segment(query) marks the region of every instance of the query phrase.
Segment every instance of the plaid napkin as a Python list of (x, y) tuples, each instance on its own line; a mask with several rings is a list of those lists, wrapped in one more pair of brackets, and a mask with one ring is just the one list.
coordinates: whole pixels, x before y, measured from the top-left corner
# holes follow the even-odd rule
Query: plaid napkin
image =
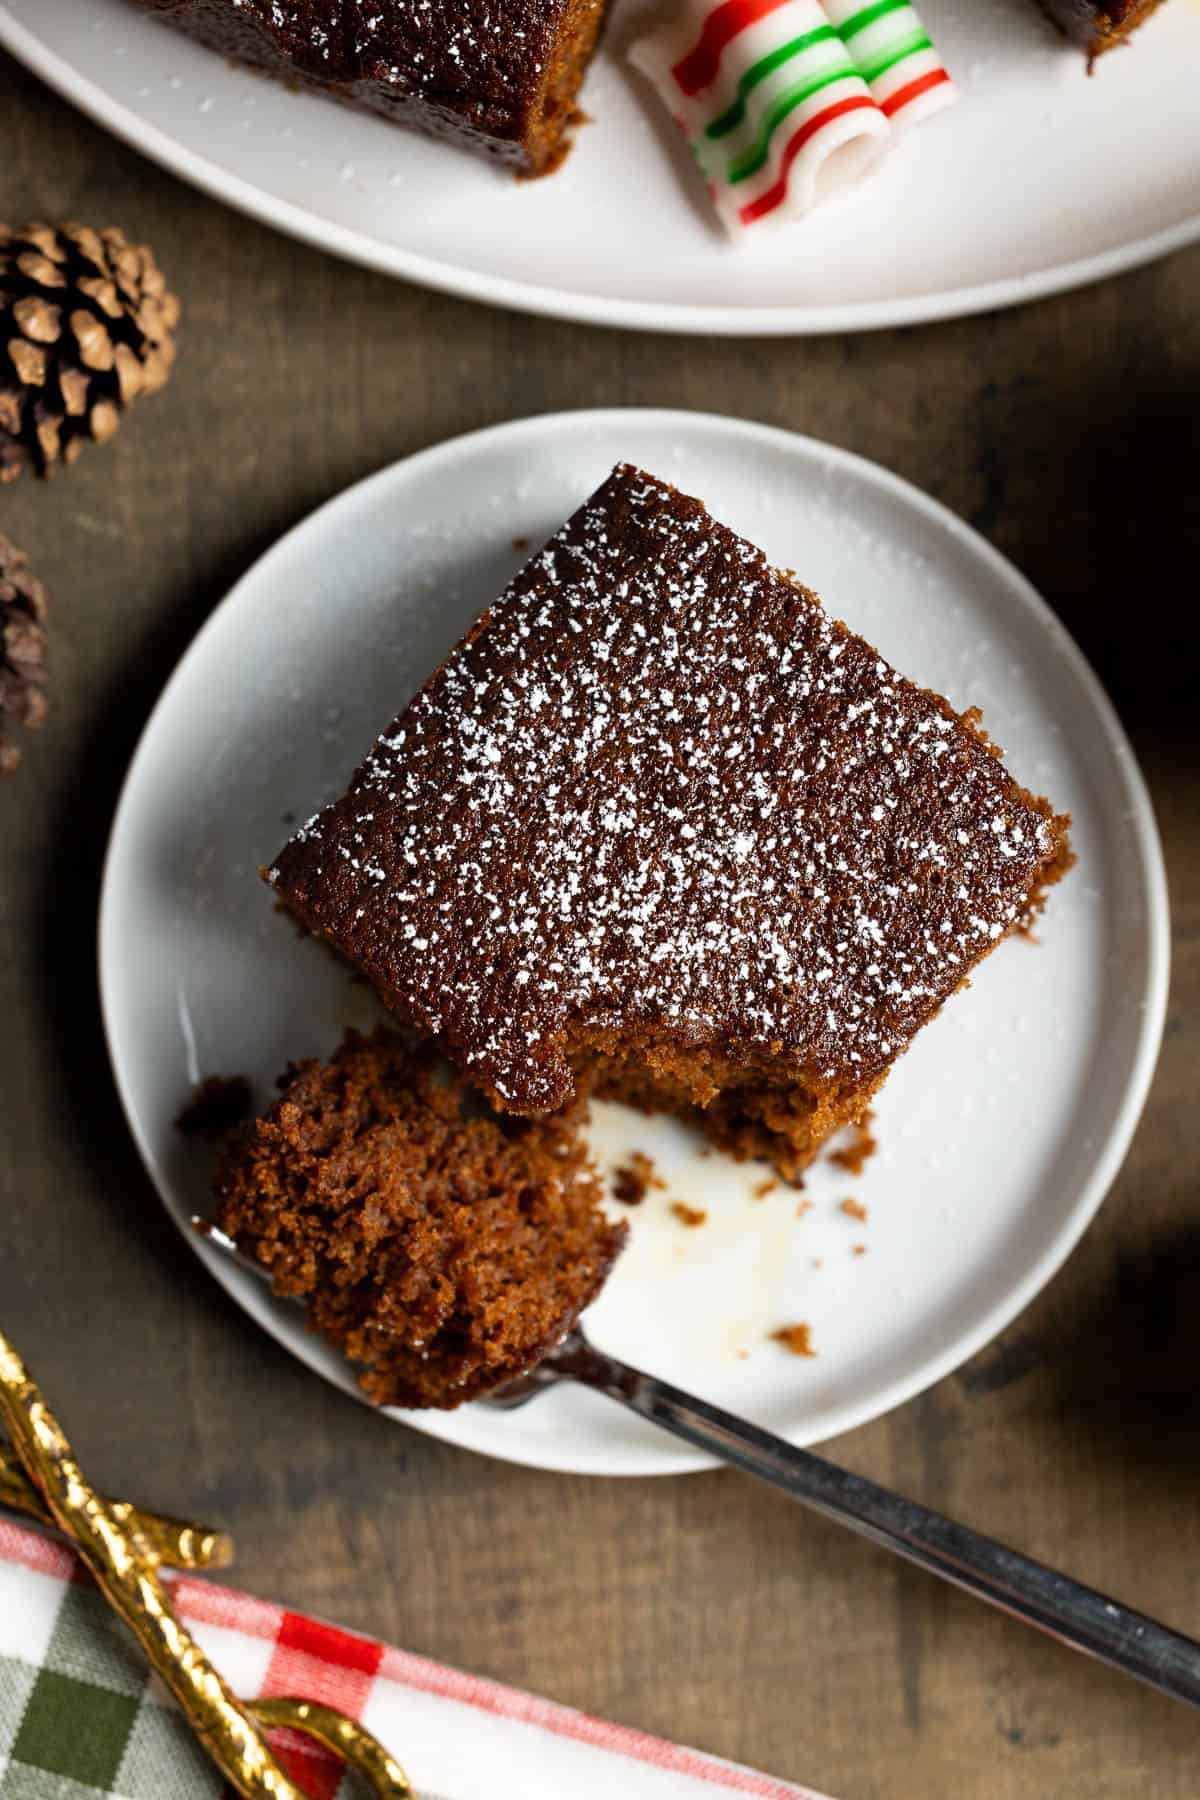
[[(715, 1800), (720, 1792), (766, 1800), (822, 1800), (811, 1791), (462, 1673), (198, 1579), (181, 1577), (172, 1582), (177, 1611), (239, 1696), (290, 1695), (324, 1702), (362, 1720), (404, 1766), (422, 1800), (495, 1800), (497, 1769), (504, 1769), (503, 1792), (528, 1800)], [(122, 1800), (216, 1800), (223, 1787), (167, 1694), (148, 1672), (136, 1648), (65, 1545), (0, 1520), (0, 1800), (92, 1800), (107, 1794)], [(271, 1739), (279, 1761), (314, 1800), (348, 1800), (363, 1791), (330, 1755), (296, 1733), (276, 1732)]]

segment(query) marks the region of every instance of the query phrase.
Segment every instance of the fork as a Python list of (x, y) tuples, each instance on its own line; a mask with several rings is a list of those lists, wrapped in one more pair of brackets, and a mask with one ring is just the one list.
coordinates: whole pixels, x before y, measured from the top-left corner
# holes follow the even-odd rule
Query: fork
[[(1200, 1707), (1200, 1646), (1197, 1642), (1006, 1546), (761, 1428), (595, 1347), (577, 1323), (534, 1369), (476, 1402), (505, 1412), (522, 1408), (551, 1386), (570, 1381), (604, 1395), (694, 1447), (776, 1487), (800, 1503), (1065, 1644), (1188, 1704)], [(267, 1282), (268, 1272), (211, 1223), (194, 1216), (191, 1226), (223, 1255)]]

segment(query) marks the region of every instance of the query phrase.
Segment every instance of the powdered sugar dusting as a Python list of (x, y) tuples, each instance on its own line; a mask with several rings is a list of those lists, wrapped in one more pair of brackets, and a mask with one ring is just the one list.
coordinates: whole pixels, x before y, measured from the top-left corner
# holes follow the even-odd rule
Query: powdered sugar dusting
[(996, 758), (939, 700), (914, 688), (747, 544), (652, 476), (621, 468), (536, 557), (375, 747), (346, 796), (299, 831), (271, 874), (284, 895), (479, 1078), (520, 1111), (553, 1107), (571, 1092), (562, 1033), (634, 1023), (689, 1043), (732, 1043), (858, 1084), (884, 1069), (970, 968), (1017, 921), (1056, 838), (1045, 816), (1025, 801)]

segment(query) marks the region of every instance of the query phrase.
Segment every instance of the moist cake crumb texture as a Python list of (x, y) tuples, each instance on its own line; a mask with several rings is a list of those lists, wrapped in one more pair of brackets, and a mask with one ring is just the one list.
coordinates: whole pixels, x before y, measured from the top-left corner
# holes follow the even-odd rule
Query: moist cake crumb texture
[(351, 1031), (330, 1063), (300, 1062), (281, 1079), (282, 1097), (229, 1147), (215, 1184), (218, 1225), (270, 1272), (276, 1293), (306, 1300), (309, 1323), (361, 1368), (361, 1386), (377, 1404), (448, 1408), (526, 1371), (566, 1332), (598, 1292), (628, 1230), (603, 1218), (600, 1185), (579, 1137), (580, 1114), (535, 1121), (486, 1117), (458, 1079), (444, 1076), (427, 1052), (414, 1051), (397, 1033), (381, 1030), (369, 1039)]
[(1067, 865), (1066, 821), (1011, 779), (976, 719), (903, 679), (870, 645), (833, 620), (810, 592), (688, 497), (644, 472), (623, 465), (527, 565), (374, 747), (347, 794), (300, 829), (268, 875), (287, 905), (365, 971), (402, 1017), (436, 1039), (501, 1108), (531, 1115), (566, 1104), (580, 1084), (652, 1107), (702, 1107), (713, 1135), (739, 1154), (766, 1154), (793, 1178), (831, 1129), (859, 1116), (896, 1055)]

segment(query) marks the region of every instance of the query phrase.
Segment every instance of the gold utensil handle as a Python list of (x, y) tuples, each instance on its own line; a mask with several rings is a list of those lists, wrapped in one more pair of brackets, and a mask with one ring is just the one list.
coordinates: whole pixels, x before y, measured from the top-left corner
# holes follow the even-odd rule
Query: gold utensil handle
[[(70, 1538), (106, 1599), (139, 1642), (152, 1667), (169, 1688), (199, 1740), (226, 1781), (246, 1800), (308, 1800), (277, 1763), (252, 1707), (241, 1704), (175, 1614), (155, 1556), (132, 1508), (108, 1501), (93, 1489), (75, 1460), (69, 1442), (11, 1344), (0, 1333), (0, 1411), (14, 1449), (54, 1523)], [(365, 1729), (347, 1717), (304, 1701), (263, 1702), (270, 1724), (272, 1707), (284, 1709), (277, 1722), (293, 1724), (343, 1754), (366, 1778), (379, 1800), (410, 1800), (412, 1790), (398, 1765)]]
[(273, 1697), (249, 1701), (246, 1708), (265, 1729), (286, 1727), (306, 1733), (355, 1768), (379, 1795), (394, 1795), (397, 1800), (408, 1800), (413, 1792), (402, 1769), (379, 1743), (357, 1722), (330, 1708), (315, 1702)]
[[(169, 1568), (193, 1570), (224, 1570), (232, 1565), (234, 1558), (233, 1539), (225, 1532), (136, 1508), (125, 1500), (109, 1502), (115, 1515), (125, 1524), (140, 1533), (156, 1562)], [(0, 1442), (0, 1504), (54, 1526), (54, 1517), (11, 1446)]]

